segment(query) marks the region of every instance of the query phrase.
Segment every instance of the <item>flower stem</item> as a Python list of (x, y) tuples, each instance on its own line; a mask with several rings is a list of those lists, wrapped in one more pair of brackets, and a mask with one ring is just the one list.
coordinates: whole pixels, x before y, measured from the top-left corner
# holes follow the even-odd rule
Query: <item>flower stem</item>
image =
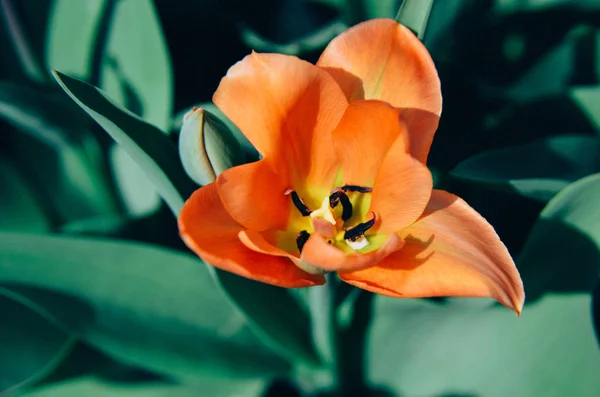
[[(339, 296), (346, 285), (338, 285), (334, 298), (333, 313), (334, 318), (332, 322), (334, 328), (333, 332), (335, 336), (334, 343), (334, 359), (335, 369), (336, 391), (339, 396), (356, 395), (356, 393), (367, 389), (366, 370), (365, 366), (366, 354), (366, 338), (369, 326), (372, 309), (373, 294), (359, 289), (352, 290), (345, 300), (338, 305), (340, 301)], [(337, 307), (350, 304), (351, 308), (348, 321), (343, 324), (339, 319)]]

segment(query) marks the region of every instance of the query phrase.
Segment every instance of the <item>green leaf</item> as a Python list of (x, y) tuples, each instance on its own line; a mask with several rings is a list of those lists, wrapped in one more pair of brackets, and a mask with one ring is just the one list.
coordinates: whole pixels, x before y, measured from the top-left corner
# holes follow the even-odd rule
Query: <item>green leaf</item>
[[(48, 77), (41, 64), (39, 57), (39, 53), (34, 43), (30, 40), (32, 35), (35, 37), (37, 32), (32, 32), (33, 29), (27, 29), (27, 21), (23, 21), (23, 13), (29, 17), (33, 17), (29, 11), (27, 5), (23, 6), (23, 2), (19, 2), (19, 7), (15, 6), (18, 2), (11, 0), (2, 0), (2, 13), (0, 17), (6, 30), (14, 51), (3, 51), (3, 64), (9, 64), (9, 70), (12, 64), (18, 68), (28, 77), (37, 83), (45, 83)], [(38, 4), (35, 14), (43, 14), (45, 10), (43, 5)], [(15, 65), (14, 60), (18, 60), (19, 65)], [(22, 12), (24, 8), (26, 12)]]
[(2, 319), (2, 325), (0, 329), (0, 396), (7, 390), (15, 390), (34, 382), (53, 370), (72, 348), (75, 340), (49, 317), (47, 313), (35, 304), (5, 289), (0, 288), (0, 315)]
[(541, 1), (531, 0), (504, 0), (496, 2), (496, 9), (500, 12), (505, 13), (530, 12), (541, 11), (547, 9), (555, 9), (559, 7), (570, 8), (568, 9), (579, 8), (586, 11), (594, 11), (600, 8), (600, 6), (596, 0), (580, 0), (576, 1), (566, 0), (545, 0)]
[(364, 19), (385, 18), (392, 18), (397, 11), (402, 0), (361, 0), (363, 4), (361, 5), (364, 9)]
[(47, 48), (47, 63), (49, 67), (84, 79), (98, 82), (100, 87), (119, 103), (164, 131), (169, 125), (172, 110), (173, 80), (168, 50), (152, 0), (143, 0), (134, 2), (109, 0), (96, 1), (90, 4), (77, 0), (67, 0), (54, 3), (50, 19)]
[(396, 21), (407, 27), (416, 34), (418, 38), (422, 40), (424, 36), (432, 6), (433, 6), (433, 0), (404, 0), (396, 16)]
[(425, 396), (450, 396), (459, 395), (495, 397), (527, 396), (562, 397), (568, 396), (595, 397), (600, 387), (598, 372), (600, 357), (593, 333), (589, 312), (589, 296), (572, 296), (549, 296), (534, 305), (527, 306), (520, 318), (504, 308), (497, 306), (491, 307), (488, 300), (462, 299), (452, 304), (439, 306), (424, 300), (395, 299), (376, 297), (373, 319), (368, 338), (368, 352), (369, 378), (373, 384), (394, 392), (390, 395)]
[(128, 1), (118, 1), (115, 6), (101, 69), (100, 87), (107, 92), (110, 97), (142, 117), (146, 121), (165, 131), (170, 123), (173, 107), (173, 81), (170, 57), (165, 39), (152, 0), (139, 0), (134, 2)]
[(288, 364), (265, 349), (248, 329), (242, 316), (233, 310), (230, 304), (215, 286), (205, 266), (195, 258), (174, 251), (138, 244), (83, 238), (61, 237), (0, 233), (0, 283), (10, 284), (15, 291), (42, 306), (85, 341), (124, 362), (181, 379), (194, 379), (200, 375), (258, 377), (286, 371)]
[(131, 156), (121, 145), (115, 144), (109, 150), (109, 157), (113, 171), (115, 184), (117, 185), (127, 212), (133, 216), (142, 216), (154, 212), (161, 204), (161, 198), (153, 182), (151, 181), (146, 172)]
[(242, 39), (247, 46), (261, 52), (274, 52), (297, 56), (312, 51), (324, 49), (331, 40), (349, 27), (345, 23), (336, 20), (303, 37), (284, 44), (277, 43), (269, 40), (260, 35), (259, 33), (245, 25), (240, 25), (240, 31)]
[(117, 211), (117, 204), (111, 190), (110, 182), (104, 172), (104, 162), (98, 142), (88, 129), (89, 121), (80, 113), (75, 105), (64, 96), (8, 82), (0, 82), (0, 117), (13, 125), (20, 134), (10, 141), (7, 151), (13, 156), (22, 170), (36, 183), (31, 182), (35, 193), (46, 195), (46, 200), (63, 221), (69, 221), (74, 219), (113, 212)]
[(597, 132), (600, 133), (600, 106), (598, 106), (600, 99), (600, 86), (585, 86), (583, 87), (577, 87), (570, 90), (569, 94), (571, 98), (580, 108), (592, 124)]
[[(54, 76), (68, 94), (114, 138), (148, 174), (160, 194), (176, 216), (179, 212), (185, 200), (192, 192), (194, 185), (184, 172), (176, 149), (169, 139), (153, 127), (111, 102), (101, 90), (55, 71)], [(254, 332), (269, 346), (275, 348), (288, 359), (301, 359), (316, 366), (320, 361), (311, 339), (309, 317), (290, 293), (285, 289), (255, 282), (229, 273), (216, 270), (209, 266), (209, 271), (213, 273), (230, 298), (247, 318)]]
[(593, 293), (592, 304), (592, 316), (596, 333), (597, 338), (600, 345), (600, 278), (596, 285), (596, 287)]
[(0, 230), (23, 231), (33, 231), (42, 232), (47, 230), (51, 227), (42, 208), (32, 196), (31, 188), (26, 184), (21, 173), (5, 155), (4, 153), (0, 152), (0, 184), (2, 191), (0, 195)]
[(207, 378), (193, 386), (174, 385), (163, 382), (155, 382), (133, 383), (116, 382), (112, 383), (95, 377), (83, 377), (56, 384), (50, 385), (18, 395), (24, 397), (149, 397), (196, 397), (200, 396), (231, 397), (259, 397), (265, 386), (263, 381), (257, 380), (235, 379), (222, 380), (213, 378)]
[(570, 184), (548, 203), (539, 216), (517, 262), (526, 290), (526, 295), (530, 301), (537, 298), (546, 292), (589, 292), (593, 289), (600, 267), (600, 197), (600, 174), (594, 174)]
[(317, 352), (311, 336), (311, 319), (306, 311), (295, 297), (285, 289), (243, 278), (217, 269), (218, 278), (221, 285), (232, 300), (246, 317), (255, 334), (261, 338), (263, 342), (290, 360), (300, 360), (311, 366), (321, 366), (321, 358)]
[(543, 201), (548, 201), (570, 183), (583, 177), (600, 171), (600, 141), (597, 137), (586, 135), (567, 135), (547, 138), (526, 144), (483, 152), (464, 161), (451, 171), (451, 175), (469, 182), (480, 184), (503, 190), (515, 192), (523, 196)]
[[(97, 30), (108, 1), (104, 0), (90, 2), (75, 0), (54, 1), (49, 18), (46, 46), (46, 65), (50, 68), (59, 69), (85, 79), (89, 79), (92, 69), (92, 50), (98, 34)], [(73, 40), (76, 36), (77, 40)]]
[(177, 214), (183, 205), (184, 199), (189, 196), (195, 187), (184, 171), (180, 161), (176, 146), (157, 128), (145, 122), (133, 114), (124, 110), (117, 105), (101, 90), (86, 83), (55, 71), (54, 75), (57, 81), (70, 97), (110, 134), (144, 170), (172, 211)]

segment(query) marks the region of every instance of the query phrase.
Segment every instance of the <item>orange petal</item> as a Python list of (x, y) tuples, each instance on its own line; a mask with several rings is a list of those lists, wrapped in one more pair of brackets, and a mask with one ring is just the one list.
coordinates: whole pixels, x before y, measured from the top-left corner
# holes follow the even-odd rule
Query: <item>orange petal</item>
[(423, 213), (430, 199), (433, 186), (433, 180), (430, 172), (425, 165), (406, 153), (405, 140), (400, 136), (391, 146), (383, 162), (379, 168), (373, 187), (370, 209), (379, 216), (379, 222), (376, 227), (377, 232), (386, 234), (401, 230), (416, 221)]
[(279, 54), (259, 54), (254, 52), (231, 68), (221, 82), (212, 100), (241, 130), (267, 161), (275, 162), (277, 166), (289, 170), (295, 190), (301, 188), (296, 185), (305, 183), (331, 186), (337, 172), (337, 160), (331, 141), (331, 132), (341, 117), (347, 105), (347, 101), (342, 91), (333, 78), (325, 71), (295, 57)]
[[(398, 108), (418, 109), (417, 114), (409, 112), (406, 116), (411, 136), (411, 147), (414, 147), (413, 155), (424, 162), (437, 126), (442, 107), (442, 100), (440, 82), (435, 66), (426, 48), (410, 30), (391, 19), (373, 19), (354, 26), (332, 40), (319, 59), (316, 65), (329, 71), (341, 87), (350, 102), (362, 99), (376, 99), (384, 101)], [(428, 123), (419, 122), (426, 116)]]
[(400, 233), (406, 243), (403, 249), (391, 255), (377, 265), (370, 268), (354, 272), (341, 273), (340, 277), (347, 282), (361, 288), (392, 297), (413, 297), (450, 296), (491, 297), (520, 314), (524, 301), (523, 285), (512, 258), (490, 224), (460, 198), (444, 191), (435, 190), (426, 211), (421, 219)]
[(216, 183), (223, 205), (231, 217), (246, 228), (261, 231), (269, 229), (286, 229), (292, 200), (285, 193), (289, 186), (282, 177), (275, 172), (264, 159), (256, 162), (246, 164), (228, 169), (221, 173), (217, 179)]
[(362, 186), (372, 186), (378, 170), (391, 146), (397, 138), (402, 137), (403, 141), (398, 144), (404, 144), (401, 150), (408, 151), (408, 138), (404, 124), (400, 118), (400, 111), (381, 101), (358, 101), (349, 105), (339, 123), (332, 134), (335, 148), (343, 170), (344, 183)]
[(324, 284), (324, 277), (308, 274), (297, 267), (288, 258), (259, 253), (247, 248), (237, 236), (244, 228), (232, 219), (224, 208), (219, 197), (215, 183), (199, 188), (186, 202), (180, 214), (178, 222), (181, 236), (188, 247), (208, 263), (221, 269), (255, 280), (287, 288), (303, 287)]
[(254, 251), (257, 252), (270, 255), (288, 258), (294, 263), (298, 263), (299, 258), (271, 244), (261, 233), (254, 230), (247, 229), (239, 232), (238, 236), (240, 240), (245, 246)]
[(348, 254), (330, 244), (321, 236), (315, 233), (310, 236), (303, 248), (301, 256), (301, 261), (308, 263), (310, 266), (329, 271), (354, 270), (363, 269), (373, 265), (381, 261), (389, 255), (402, 248), (404, 242), (396, 233), (392, 233), (383, 244), (382, 246), (368, 253), (352, 253)]

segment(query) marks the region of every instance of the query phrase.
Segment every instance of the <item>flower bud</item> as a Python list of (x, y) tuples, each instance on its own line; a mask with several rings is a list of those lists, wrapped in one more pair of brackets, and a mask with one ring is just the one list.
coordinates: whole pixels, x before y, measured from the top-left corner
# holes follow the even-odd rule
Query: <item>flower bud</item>
[(243, 161), (243, 154), (239, 143), (225, 124), (215, 116), (202, 108), (194, 107), (184, 115), (179, 140), (179, 151), (181, 160), (185, 170), (192, 180), (201, 185), (205, 185), (215, 181), (216, 177), (225, 170), (239, 164)]

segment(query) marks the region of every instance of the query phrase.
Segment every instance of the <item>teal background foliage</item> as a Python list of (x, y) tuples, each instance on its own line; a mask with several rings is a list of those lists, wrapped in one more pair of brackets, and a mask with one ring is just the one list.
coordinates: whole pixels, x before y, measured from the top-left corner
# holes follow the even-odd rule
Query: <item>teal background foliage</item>
[[(466, 397), (591, 397), (600, 395), (600, 91), (600, 0), (9, 0), (0, 2), (0, 396), (40, 397), (335, 396)], [(179, 239), (175, 216), (196, 186), (185, 174), (176, 148), (183, 113), (198, 104), (227, 125), (243, 151), (238, 163), (255, 159), (258, 153), (209, 101), (226, 69), (251, 51), (289, 53), (313, 62), (333, 37), (361, 20), (396, 16), (421, 38), (434, 59), (442, 82), (444, 111), (428, 162), (438, 187), (460, 195), (492, 223), (514, 257), (526, 287), (527, 302), (521, 319), (488, 299), (391, 299), (356, 290), (332, 278), (328, 286), (292, 291), (264, 285), (214, 269), (190, 253)]]

